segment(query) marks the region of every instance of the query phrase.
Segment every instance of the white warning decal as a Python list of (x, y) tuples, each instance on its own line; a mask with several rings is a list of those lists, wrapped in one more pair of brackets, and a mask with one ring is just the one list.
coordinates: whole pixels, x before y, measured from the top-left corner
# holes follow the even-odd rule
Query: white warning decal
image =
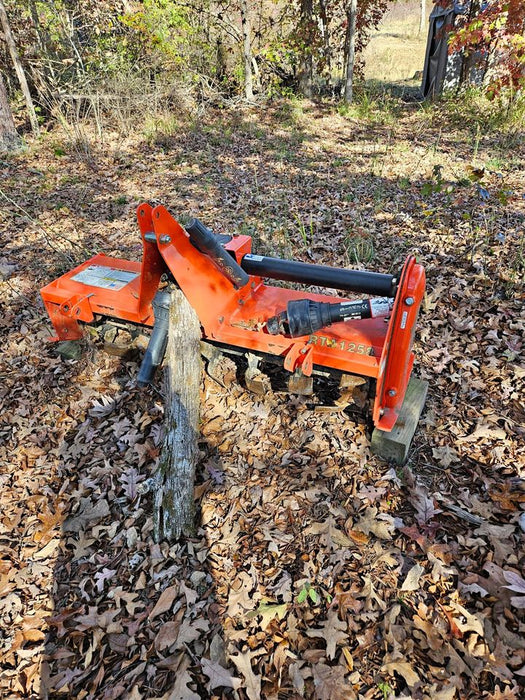
[(372, 318), (389, 314), (392, 309), (393, 305), (393, 299), (385, 297), (381, 297), (379, 298), (374, 298), (370, 299), (370, 306), (371, 314)]
[(71, 278), (73, 280), (87, 285), (105, 289), (120, 290), (128, 284), (138, 277), (138, 273), (118, 269), (109, 267), (94, 265), (90, 265)]
[(402, 315), (402, 317), (400, 327), (401, 329), (405, 329), (406, 327), (408, 315), (408, 312), (404, 311)]

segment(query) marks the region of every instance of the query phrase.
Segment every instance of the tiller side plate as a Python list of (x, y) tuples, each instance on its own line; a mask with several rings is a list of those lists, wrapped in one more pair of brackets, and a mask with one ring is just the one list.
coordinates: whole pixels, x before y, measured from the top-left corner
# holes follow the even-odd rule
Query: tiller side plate
[[(407, 258), (399, 278), (375, 273), (337, 269), (251, 255), (251, 236), (218, 237), (213, 234), (197, 220), (192, 220), (184, 229), (163, 206), (143, 204), (138, 207), (138, 220), (143, 242), (143, 258), (141, 263), (97, 255), (43, 288), (41, 294), (56, 333), (54, 340), (77, 340), (84, 334), (79, 322), (91, 323), (98, 315), (152, 327), (155, 322), (155, 301), (162, 275), (171, 275), (198, 315), (204, 339), (220, 345), (282, 357), (286, 371), (308, 378), (315, 369), (328, 368), (375, 379), (377, 386), (372, 418), (376, 427), (389, 432), (396, 422), (405, 394), (414, 360), (412, 349), (417, 318), (425, 287), (425, 272), (412, 255)], [(350, 302), (346, 299), (271, 286), (264, 283), (262, 276), (382, 296), (378, 299)]]

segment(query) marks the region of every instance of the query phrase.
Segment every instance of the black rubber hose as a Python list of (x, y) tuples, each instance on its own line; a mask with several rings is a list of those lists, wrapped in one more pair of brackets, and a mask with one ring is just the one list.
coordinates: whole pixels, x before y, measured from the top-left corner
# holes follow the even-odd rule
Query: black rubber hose
[(158, 291), (155, 296), (152, 303), (155, 321), (150, 338), (139, 372), (137, 379), (137, 383), (139, 387), (145, 387), (152, 383), (157, 367), (161, 364), (164, 357), (168, 340), (169, 318), (170, 295), (169, 291)]

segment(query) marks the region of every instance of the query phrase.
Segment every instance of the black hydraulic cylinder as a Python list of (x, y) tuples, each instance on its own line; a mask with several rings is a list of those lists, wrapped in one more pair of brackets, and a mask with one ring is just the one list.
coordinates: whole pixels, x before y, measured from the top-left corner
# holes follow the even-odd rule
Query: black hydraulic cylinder
[(328, 267), (296, 261), (291, 261), (258, 255), (246, 254), (241, 261), (241, 268), (252, 275), (305, 284), (386, 297), (395, 297), (397, 285), (397, 279), (392, 275), (363, 271)]
[(220, 238), (216, 235), (196, 218), (193, 218), (186, 224), (185, 229), (188, 233), (191, 241), (196, 248), (210, 257), (221, 271), (238, 290), (249, 282), (249, 276), (238, 264), (234, 258), (221, 245)]
[(169, 291), (162, 290), (157, 292), (152, 302), (155, 320), (149, 343), (144, 356), (137, 379), (138, 386), (144, 387), (152, 383), (157, 367), (161, 364), (165, 354), (168, 340), (169, 318), (170, 295)]

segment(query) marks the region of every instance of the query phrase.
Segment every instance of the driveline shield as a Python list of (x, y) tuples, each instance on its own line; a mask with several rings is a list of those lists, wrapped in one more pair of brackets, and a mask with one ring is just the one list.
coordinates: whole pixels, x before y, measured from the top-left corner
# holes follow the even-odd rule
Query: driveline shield
[(392, 311), (394, 299), (386, 297), (379, 297), (360, 301), (342, 302), (339, 304), (343, 318), (339, 320), (348, 320), (358, 318), (374, 318), (387, 315)]
[(292, 337), (300, 337), (314, 332), (335, 323), (355, 319), (362, 319), (379, 317), (388, 315), (393, 307), (393, 300), (387, 297), (336, 303), (315, 302), (308, 299), (289, 301), (286, 310), (269, 319), (266, 324), (268, 332), (273, 335), (281, 334)]

